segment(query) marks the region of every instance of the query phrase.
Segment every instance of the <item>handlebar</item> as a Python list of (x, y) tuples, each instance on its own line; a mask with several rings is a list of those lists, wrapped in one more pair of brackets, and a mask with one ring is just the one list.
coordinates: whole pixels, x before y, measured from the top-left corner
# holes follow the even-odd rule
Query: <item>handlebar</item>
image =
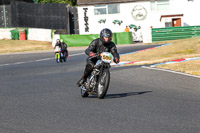
[(101, 57), (101, 55), (96, 53), (95, 54), (95, 55), (91, 57), (88, 58), (91, 59), (95, 58), (100, 59)]

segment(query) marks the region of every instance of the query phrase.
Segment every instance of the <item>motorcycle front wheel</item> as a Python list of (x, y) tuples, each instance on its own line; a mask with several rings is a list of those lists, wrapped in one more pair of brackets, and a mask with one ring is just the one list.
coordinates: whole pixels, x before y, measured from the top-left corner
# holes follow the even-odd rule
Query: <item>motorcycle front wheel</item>
[(56, 62), (59, 63), (59, 59), (60, 61), (59, 57), (59, 56), (60, 55), (56, 54)]
[(98, 89), (98, 97), (99, 99), (103, 99), (105, 96), (107, 92), (109, 86), (110, 80), (110, 73), (109, 69), (104, 69), (102, 73), (99, 78), (98, 86), (97, 91)]

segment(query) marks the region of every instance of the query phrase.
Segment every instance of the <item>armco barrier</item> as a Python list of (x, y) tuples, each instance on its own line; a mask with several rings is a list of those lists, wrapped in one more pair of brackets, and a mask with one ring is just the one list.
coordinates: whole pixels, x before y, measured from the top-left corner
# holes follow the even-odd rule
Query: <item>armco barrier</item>
[[(60, 39), (63, 39), (66, 44), (67, 42), (68, 46), (72, 47), (79, 46), (88, 46), (91, 42), (93, 40), (99, 37), (99, 34), (95, 34), (83, 35), (66, 35), (62, 34), (61, 36), (60, 34)], [(116, 43), (117, 45), (122, 44), (132, 44), (132, 36), (131, 32), (123, 32), (119, 33), (113, 33), (113, 37), (112, 41)]]
[(50, 29), (43, 29), (33, 28), (29, 28), (28, 31), (28, 40), (43, 41), (47, 41), (51, 42), (52, 40), (52, 34), (51, 36), (52, 32), (51, 34), (52, 30)]
[(200, 36), (200, 26), (186, 26), (184, 27), (177, 27), (161, 28), (153, 28), (152, 31), (152, 40), (153, 42), (160, 41), (172, 40), (181, 39), (195, 37)]
[(13, 28), (0, 28), (0, 40), (3, 39), (12, 39), (11, 36), (11, 32), (10, 31), (15, 29)]

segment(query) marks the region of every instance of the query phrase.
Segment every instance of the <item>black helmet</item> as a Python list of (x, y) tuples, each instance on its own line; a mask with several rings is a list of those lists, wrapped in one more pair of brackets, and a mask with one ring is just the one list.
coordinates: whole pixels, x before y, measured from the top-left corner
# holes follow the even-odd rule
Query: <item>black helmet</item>
[(59, 43), (60, 43), (60, 39), (57, 39), (56, 42)]
[(104, 28), (106, 29), (101, 30), (100, 35), (101, 39), (103, 37), (112, 37), (112, 31), (110, 29)]

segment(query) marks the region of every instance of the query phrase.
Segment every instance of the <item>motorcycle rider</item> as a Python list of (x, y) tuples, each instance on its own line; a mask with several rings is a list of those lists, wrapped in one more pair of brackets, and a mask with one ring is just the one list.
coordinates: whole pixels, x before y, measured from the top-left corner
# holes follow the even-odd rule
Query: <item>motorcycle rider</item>
[(100, 53), (105, 52), (109, 52), (113, 55), (114, 59), (114, 61), (116, 64), (119, 63), (120, 56), (119, 55), (117, 51), (117, 50), (116, 46), (114, 42), (112, 42), (112, 31), (110, 29), (106, 28), (102, 30), (101, 30), (100, 34), (100, 38), (95, 39), (91, 42), (89, 46), (85, 51), (85, 52), (89, 57), (87, 58), (87, 62), (85, 68), (82, 78), (77, 82), (77, 86), (79, 87), (85, 82), (87, 78), (91, 73), (95, 64), (96, 63), (98, 59), (97, 58), (93, 58), (91, 59), (89, 58), (95, 56), (95, 54), (99, 55)]
[(66, 57), (68, 57), (68, 54), (67, 45), (63, 40), (63, 39), (60, 40), (61, 44), (61, 52), (66, 54)]
[[(59, 38), (58, 40), (57, 38), (56, 43), (54, 47), (54, 51), (58, 45), (59, 49), (61, 49), (61, 43)], [(59, 52), (60, 57), (61, 57), (61, 53)]]
[(61, 47), (61, 43), (59, 38), (58, 40), (57, 38), (56, 43), (54, 47), (54, 49), (55, 49), (57, 45), (60, 49)]

